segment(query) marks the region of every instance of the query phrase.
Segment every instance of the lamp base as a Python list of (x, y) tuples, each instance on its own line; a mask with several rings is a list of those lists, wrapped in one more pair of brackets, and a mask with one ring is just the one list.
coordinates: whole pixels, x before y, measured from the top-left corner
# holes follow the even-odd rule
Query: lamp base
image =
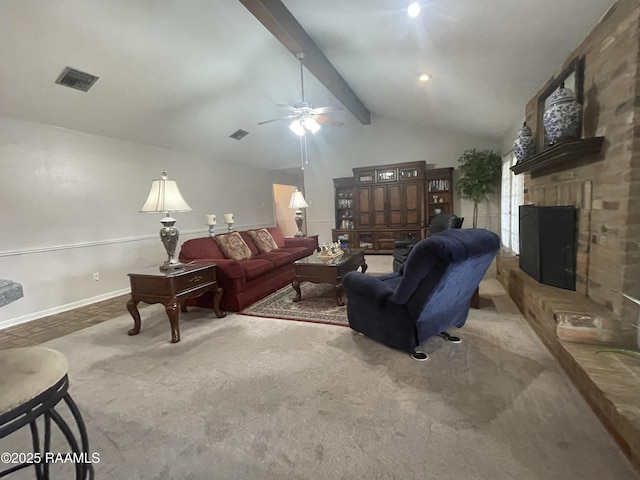
[(299, 208), (295, 213), (295, 222), (298, 229), (298, 230), (294, 236), (295, 237), (305, 237), (305, 235), (302, 231), (303, 217), (302, 212)]
[(160, 271), (165, 272), (171, 272), (183, 269), (185, 265), (175, 258), (175, 252), (179, 237), (179, 229), (174, 225), (176, 220), (167, 213), (167, 216), (160, 221), (164, 226), (160, 230), (160, 237), (168, 256), (163, 265), (159, 267)]

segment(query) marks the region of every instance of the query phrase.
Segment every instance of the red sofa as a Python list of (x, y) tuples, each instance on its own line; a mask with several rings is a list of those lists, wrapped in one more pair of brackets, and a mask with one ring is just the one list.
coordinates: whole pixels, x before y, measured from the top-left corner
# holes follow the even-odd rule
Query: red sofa
[[(266, 254), (261, 253), (246, 231), (239, 232), (253, 254), (250, 259), (239, 260), (227, 259), (213, 237), (198, 238), (185, 241), (182, 245), (179, 257), (182, 262), (201, 261), (214, 261), (217, 265), (216, 277), (219, 285), (223, 290), (221, 308), (227, 311), (237, 312), (242, 310), (258, 300), (263, 298), (293, 281), (295, 277), (294, 262), (313, 254), (318, 248), (317, 237), (306, 237), (286, 238), (276, 226), (267, 228), (279, 248)], [(199, 306), (213, 308), (213, 294), (209, 293), (187, 302)]]

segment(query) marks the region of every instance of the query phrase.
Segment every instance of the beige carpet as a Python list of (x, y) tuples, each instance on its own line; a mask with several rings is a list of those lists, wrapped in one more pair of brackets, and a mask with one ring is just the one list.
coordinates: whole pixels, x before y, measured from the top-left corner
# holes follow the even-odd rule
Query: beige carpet
[[(97, 479), (456, 479), (574, 479), (587, 480), (640, 478), (494, 279), (482, 284), (483, 310), (472, 310), (470, 320), (460, 332), (464, 342), (456, 346), (434, 338), (425, 347), (432, 359), (423, 363), (414, 361), (407, 354), (389, 349), (343, 327), (233, 315), (218, 320), (212, 312), (196, 309), (181, 317), (182, 342), (169, 343), (169, 324), (162, 308), (156, 305), (142, 309), (142, 331), (137, 337), (126, 336), (132, 320), (124, 316), (47, 343), (66, 354), (70, 363), (71, 391), (85, 417), (93, 452), (100, 453), (100, 463), (95, 465)], [(0, 451), (27, 451), (30, 443), (25, 431), (0, 440)], [(53, 478), (71, 478), (60, 465), (55, 465)], [(10, 479), (34, 478), (33, 472), (20, 472)]]

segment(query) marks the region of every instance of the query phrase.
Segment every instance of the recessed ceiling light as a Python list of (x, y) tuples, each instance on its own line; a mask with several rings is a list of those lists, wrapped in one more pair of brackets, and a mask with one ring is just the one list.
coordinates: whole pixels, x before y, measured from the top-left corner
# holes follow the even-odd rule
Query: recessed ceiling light
[(418, 3), (414, 2), (408, 8), (407, 12), (410, 17), (417, 17), (422, 9)]
[(424, 82), (426, 82), (431, 79), (431, 75), (427, 73), (422, 73), (419, 77), (419, 81)]

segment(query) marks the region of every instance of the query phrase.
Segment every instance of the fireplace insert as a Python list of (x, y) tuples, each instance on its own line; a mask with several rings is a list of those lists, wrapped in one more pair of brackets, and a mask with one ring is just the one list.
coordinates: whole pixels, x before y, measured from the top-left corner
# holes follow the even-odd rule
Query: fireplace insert
[(539, 282), (548, 285), (575, 291), (576, 254), (577, 246), (576, 229), (577, 209), (573, 206), (546, 206), (524, 205), (519, 207), (520, 245), (520, 252), (519, 263), (520, 269)]

